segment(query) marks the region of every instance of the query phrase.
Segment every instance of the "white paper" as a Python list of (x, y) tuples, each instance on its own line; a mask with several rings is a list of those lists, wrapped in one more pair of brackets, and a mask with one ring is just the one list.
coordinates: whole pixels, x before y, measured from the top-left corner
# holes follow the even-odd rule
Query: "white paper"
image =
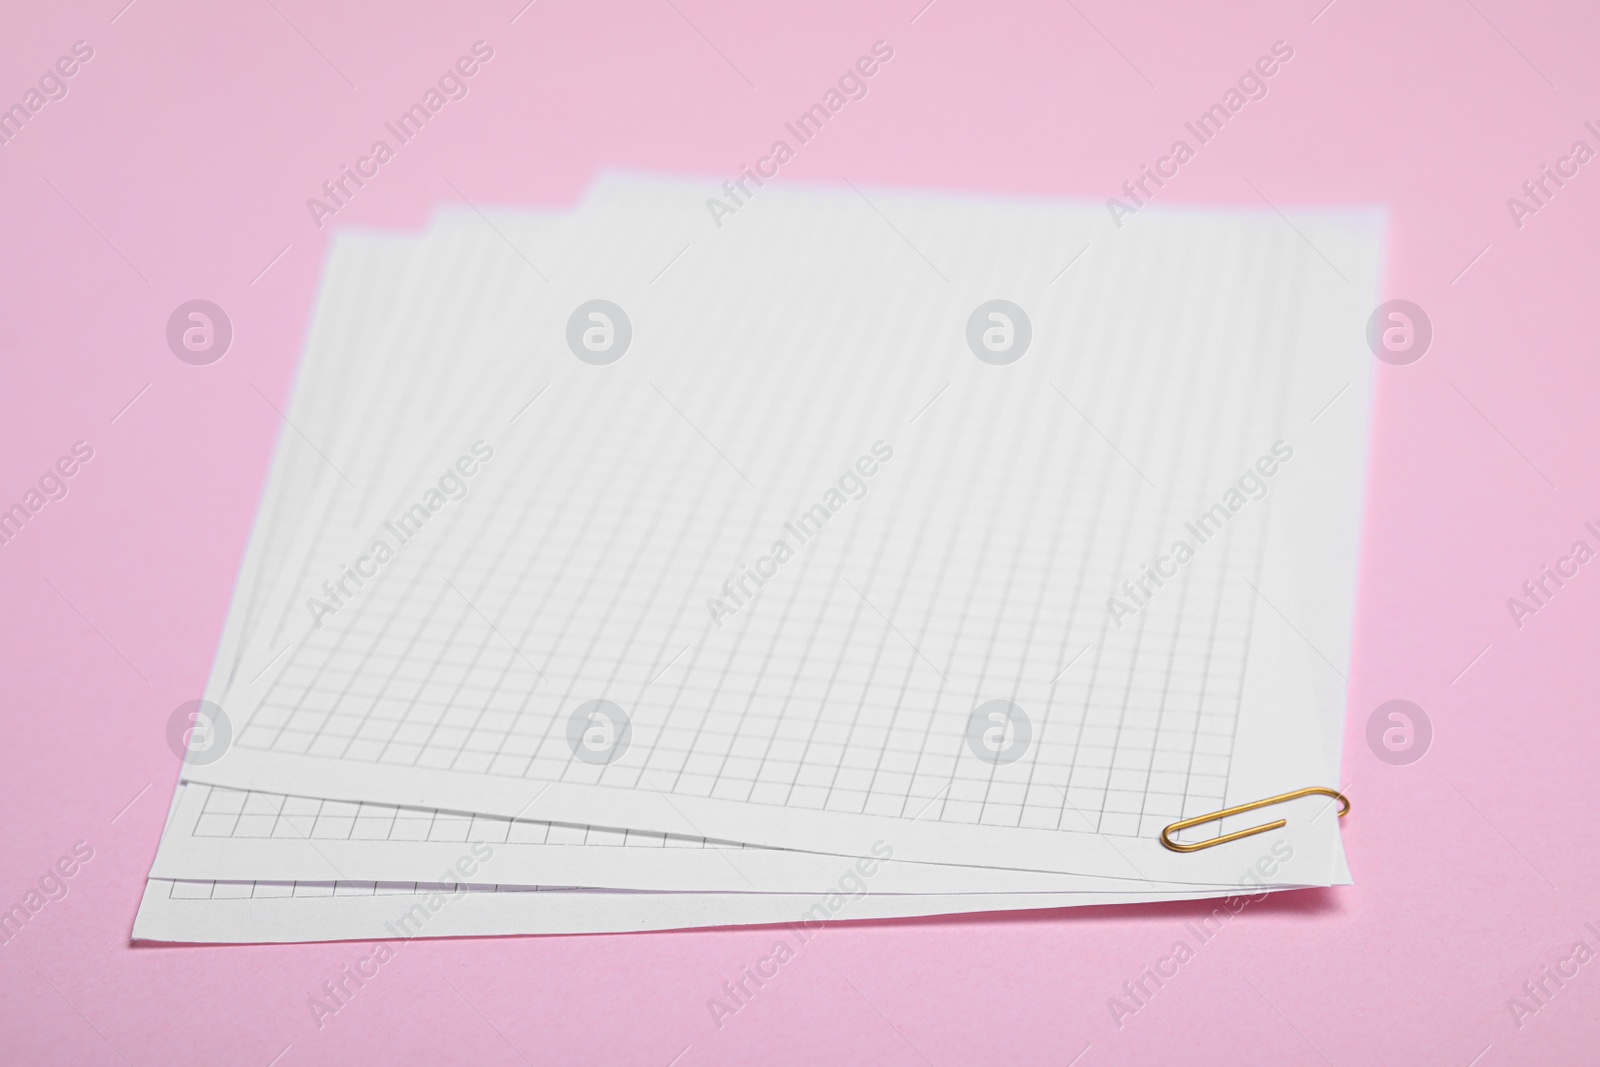
[[(1159, 894), (1109, 894), (1094, 900), (1085, 895), (1014, 894), (993, 896), (903, 897), (876, 893), (836, 897), (837, 910), (830, 911), (827, 897), (744, 893), (706, 894), (594, 891), (525, 887), (403, 886), (342, 883), (309, 885), (274, 883), (183, 882), (149, 879), (132, 934), (133, 940), (202, 943), (256, 943), (361, 940), (384, 941), (396, 949), (411, 938), (624, 932), (724, 926), (786, 924), (779, 933), (794, 949), (804, 946), (828, 922), (913, 916), (1040, 909), (1079, 904), (1119, 904), (1172, 899)], [(1217, 905), (1225, 916), (1236, 912), (1228, 904)]]
[[(355, 602), (276, 663), (265, 685), (315, 669), (314, 684), (277, 711), (326, 712), (307, 700), (337, 678), (361, 681), (325, 654), (343, 641), (388, 647), (360, 626), (401, 611), (399, 633), (437, 642), (455, 691), (488, 700), (472, 727), (412, 718), (418, 766), (291, 751), (272, 731), (274, 706), (251, 714), (249, 685), (212, 683), (232, 714), (242, 710), (238, 748), (214, 767), (188, 767), (190, 778), (360, 798), (865, 854), (875, 840), (895, 840), (901, 856), (1127, 874), (1128, 851), (1141, 871), (1198, 881), (1232, 879), (1236, 857), (1170, 856), (1152, 838), (1161, 824), (1305, 783), (1333, 784), (1364, 430), (1366, 364), (1349, 326), (1370, 294), (1377, 242), (1370, 227), (1338, 219), (1298, 219), (1315, 250), (1275, 219), (1142, 215), (1124, 234), (1098, 231), (1090, 211), (961, 203), (869, 192), (870, 202), (827, 198), (798, 222), (756, 204), (656, 277), (681, 235), (657, 203), (638, 208), (630, 240), (601, 246), (545, 304), (510, 310), (484, 332), (519, 339), (480, 344), (395, 409), (367, 416), (409, 429), (423, 468), (453, 427), (490, 425), (548, 382), (538, 420), (518, 421), (496, 457), (530, 482), (477, 489)], [(898, 435), (884, 481), (844, 509), (759, 598), (712, 628), (698, 603), (757, 553), (843, 466), (868, 453), (873, 431)], [(1299, 419), (1301, 444), (1264, 501), (1252, 501), (1124, 630), (1106, 630), (1103, 602)], [(557, 327), (607, 267), (636, 322), (635, 352), (609, 368), (586, 367), (566, 352)], [(1035, 350), (1004, 368), (981, 365), (962, 347), (961, 322), (997, 277), (1033, 312)], [(962, 729), (973, 705), (996, 694), (1048, 711), (1036, 717), (1036, 759), (994, 769), (963, 750)], [(595, 770), (561, 747), (562, 714), (584, 696), (623, 688), (635, 746), (617, 763)], [(1134, 696), (1152, 696), (1163, 708), (1225, 674), (1216, 645), (1233, 634), (1244, 682), (1210, 691), (1233, 712), (1199, 715), (1187, 744), (1169, 748)], [(521, 554), (478, 559), (530, 527), (505, 519), (553, 496), (586, 503), (588, 512), (535, 513), (546, 542)], [(790, 753), (785, 723), (807, 739), (790, 775), (731, 774), (752, 760), (739, 743)], [(784, 713), (723, 741), (714, 734), (725, 715), (705, 707), (726, 695)], [(1290, 819), (1301, 854), (1343, 868), (1332, 820)], [(740, 308), (782, 291), (803, 314), (793, 324), (741, 319)], [(1187, 756), (1182, 795), (1153, 789), (1158, 760)], [(1234, 752), (1207, 751), (1199, 719), (1232, 726)], [(503, 746), (481, 766), (452, 771), (475, 741), (491, 737)], [(508, 595), (526, 570), (548, 572), (544, 595)], [(839, 808), (840, 778), (860, 787), (865, 814)], [(355, 458), (362, 476), (395, 464), (392, 449)], [(1091, 248), (1060, 283), (1048, 280), (1081, 239)], [(1209, 640), (1205, 651), (1161, 640), (1163, 626)], [(804, 269), (771, 270), (761, 253), (803, 258)], [(721, 510), (676, 493), (683, 484), (711, 491)], [(1351, 280), (1315, 279), (1325, 252)], [(883, 210), (895, 221), (873, 237), (861, 230)], [(621, 576), (652, 575), (652, 600)], [(1062, 540), (1092, 546), (1058, 564)], [(639, 619), (621, 638), (608, 631), (615, 617)], [(694, 270), (659, 299), (651, 287)], [(1346, 382), (1337, 408), (1308, 420)], [(583, 515), (612, 523), (606, 543)], [(927, 279), (903, 270), (925, 255)]]
[[(685, 892), (817, 893), (832, 890), (848, 860), (841, 857), (642, 832), (545, 823), (425, 809), (240, 792), (193, 784), (183, 785), (150, 875), (156, 879), (299, 882), (405, 882), (420, 878), (511, 885), (570, 885), (597, 888)], [(874, 890), (894, 894), (1182, 892), (1197, 887), (1147, 880), (1129, 863), (1126, 878), (1103, 878), (1003, 869), (903, 862), (892, 859), (892, 845), (884, 842), (874, 866)], [(1235, 883), (1241, 891), (1289, 883), (1278, 872), (1285, 846), (1270, 835), (1236, 857)], [(470, 875), (455, 865), (475, 842), (491, 846), (493, 856)], [(1271, 855), (1276, 844), (1279, 858), (1267, 872), (1251, 869), (1259, 858)], [(1326, 871), (1309, 885), (1340, 879)]]

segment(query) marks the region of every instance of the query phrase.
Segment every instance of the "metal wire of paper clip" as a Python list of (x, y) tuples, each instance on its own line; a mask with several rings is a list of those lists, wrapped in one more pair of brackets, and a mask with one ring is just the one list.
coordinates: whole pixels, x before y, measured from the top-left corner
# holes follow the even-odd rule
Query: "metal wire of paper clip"
[(1237, 831), (1193, 844), (1179, 844), (1170, 836), (1180, 831), (1237, 814), (1311, 795), (1320, 795), (1336, 798), (1340, 802), (1339, 818), (1344, 817), (1350, 810), (1350, 801), (1341, 792), (1323, 787), (1309, 787), (1172, 823), (1163, 829), (1160, 836), (1161, 844), (1171, 850), (1184, 853), (1197, 851), (1283, 827), (1287, 819), (1280, 819), (1251, 828)]

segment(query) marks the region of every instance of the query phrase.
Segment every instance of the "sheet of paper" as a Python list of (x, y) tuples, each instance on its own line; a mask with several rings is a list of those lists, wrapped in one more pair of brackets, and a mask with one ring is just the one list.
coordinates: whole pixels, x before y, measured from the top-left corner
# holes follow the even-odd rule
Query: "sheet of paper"
[[(1096, 826), (1148, 845), (1151, 825), (1245, 797), (1232, 792), (1235, 780), (1266, 783), (1256, 793), (1305, 783), (1312, 769), (1297, 764), (1328, 765), (1328, 753), (1270, 752), (1275, 762), (1211, 750), (1198, 721), (1211, 712), (1203, 702), (1175, 732), (1186, 745), (1184, 771), (1157, 769), (1178, 764), (1140, 734), (1160, 735), (1165, 711), (1145, 712), (1137, 699), (1148, 681), (1165, 684), (1156, 697), (1170, 696), (1174, 688), (1217, 699), (1217, 725), (1247, 723), (1287, 695), (1325, 710), (1328, 685), (1309, 677), (1322, 665), (1280, 621), (1275, 631), (1254, 625), (1259, 599), (1287, 599), (1293, 609), (1331, 599), (1315, 567), (1269, 568), (1274, 536), (1265, 518), (1329, 500), (1324, 479), (1296, 491), (1286, 474), (1300, 469), (1286, 462), (1266, 501), (1250, 501), (1216, 545), (1200, 545), (1178, 588), (1150, 598), (1124, 627), (1108, 631), (1102, 597), (1082, 602), (1089, 575), (1114, 594), (1119, 563), (1132, 579), (1141, 577), (1127, 543), (1142, 535), (1161, 548), (1163, 522), (1204, 511), (1207, 496), (1224, 497), (1237, 478), (1222, 481), (1185, 510), (1177, 483), (1204, 483), (1194, 472), (1253, 468), (1250, 440), (1267, 457), (1291, 414), (1316, 410), (1295, 405), (1345, 371), (1353, 375), (1346, 398), (1359, 414), (1348, 422), (1364, 426), (1364, 365), (1351, 360), (1349, 320), (1358, 298), (1337, 302), (1304, 281), (1317, 262), (1292, 231), (1280, 227), (1275, 242), (1260, 219), (1253, 231), (1234, 220), (1176, 218), (1172, 249), (1141, 249), (1134, 261), (1160, 264), (1153, 276), (1116, 277), (1123, 260), (1113, 248), (1100, 268), (1101, 289), (1051, 303), (1041, 295), (1034, 324), (1039, 356), (1002, 369), (980, 364), (969, 354), (952, 356), (947, 337), (965, 303), (944, 293), (892, 293), (926, 310), (889, 316), (861, 274), (887, 274), (882, 257), (927, 248), (930, 261), (956, 258), (938, 228), (918, 230), (917, 202), (874, 193), (865, 210), (887, 202), (910, 238), (889, 226), (897, 246), (862, 249), (860, 240), (810, 250), (809, 268), (827, 281), (823, 305), (855, 312), (836, 315), (835, 337), (792, 343), (795, 330), (766, 321), (742, 322), (702, 314), (704, 294), (743, 278), (760, 295), (761, 263), (751, 258), (707, 257), (723, 267), (674, 290), (691, 306), (656, 306), (635, 278), (640, 319), (661, 327), (661, 343), (638, 360), (665, 359), (658, 353), (705, 352), (709, 361), (685, 375), (684, 382), (711, 380), (730, 389), (729, 403), (699, 408), (691, 419), (653, 379), (616, 375), (599, 385), (573, 372), (595, 372), (561, 351), (546, 353), (570, 365), (552, 365), (552, 386), (569, 390), (552, 414), (506, 446), (527, 463), (569, 454), (575, 461), (559, 469), (535, 469), (529, 485), (504, 487), (451, 515), (427, 558), (398, 559), (372, 596), (318, 631), (306, 648), (336, 630), (340, 637), (304, 661), (297, 646), (278, 679), (312, 667), (291, 703), (249, 708), (238, 748), (214, 769), (196, 769), (192, 776), (252, 785), (265, 771), (286, 781), (296, 773), (343, 785), (323, 792), (412, 802), (423, 797), (506, 814), (527, 801), (526, 781), (590, 775), (591, 781), (559, 780), (537, 814), (566, 819), (580, 810), (631, 826), (686, 832), (712, 825), (768, 841), (860, 850), (871, 844), (864, 835), (905, 822), (911, 801), (937, 801), (937, 827), (911, 828), (915, 855), (940, 858), (976, 854), (992, 839), (1010, 842), (1000, 862), (1018, 862), (1030, 836), (1054, 840), (1050, 863), (1079, 866), (1084, 845), (1069, 831), (1031, 836), (1026, 829), (1069, 821), (1069, 810), (1087, 808)], [(316, 705), (315, 694), (326, 681), (317, 662), (338, 664), (342, 641), (376, 649), (394, 640), (396, 622), (403, 636), (470, 651), (470, 662), (433, 662), (433, 678), (407, 680), (411, 692), (436, 681), (440, 667), (463, 691), (482, 675), (482, 693), (527, 695), (544, 672), (521, 649), (533, 646), (561, 680), (560, 689), (541, 705), (482, 708), (470, 724), (391, 720), (381, 748), (422, 764), (396, 776), (384, 758), (350, 760), (347, 752), (368, 738), (341, 735), (339, 717)], [(843, 440), (868, 441), (864, 430), (893, 422), (883, 414), (893, 407), (904, 419), (911, 464), (880, 463), (884, 474), (904, 472), (854, 508), (842, 549), (829, 537), (783, 566), (786, 590), (771, 589), (714, 628), (702, 622), (697, 633), (683, 608), (732, 572), (742, 573), (743, 554), (762, 549), (765, 522), (782, 533), (782, 516), (806, 511), (800, 484), (821, 474), (819, 456), (845, 457)], [(559, 761), (560, 711), (585, 690), (602, 691), (617, 680), (619, 664), (676, 670), (666, 695), (644, 692), (630, 702), (635, 753), (597, 771), (570, 758), (558, 769), (539, 752), (549, 741)], [(999, 665), (1012, 670), (1030, 660), (1064, 669), (1053, 680), (1008, 678), (1006, 699), (1040, 709), (1033, 758), (1012, 766), (963, 766), (962, 729), (995, 666), (989, 652), (997, 646), (1013, 661)], [(608, 541), (591, 536), (580, 515), (550, 514), (539, 551), (496, 556), (459, 583), (427, 566), (440, 558), (473, 562), (473, 545), (507, 544), (519, 526), (506, 516), (562, 495), (587, 501), (615, 525)], [(1177, 271), (1186, 257), (1205, 259), (1222, 282), (1168, 303), (1170, 322), (1155, 333), (1103, 311), (1110, 292), (1162, 286), (1161, 270)], [(750, 479), (717, 442), (741, 444), (743, 461), (773, 488), (746, 502), (724, 491), (721, 512), (672, 492), (672, 474), (690, 473), (702, 481)], [(1301, 220), (1301, 229), (1341, 259), (1358, 281), (1339, 281), (1355, 290), (1371, 279), (1362, 255), (1377, 243), (1356, 224)], [(670, 584), (680, 601), (626, 603), (627, 588), (605, 581), (608, 561), (659, 575), (651, 594)], [(581, 589), (604, 608), (643, 610), (630, 635), (604, 635), (616, 644), (593, 655), (607, 615), (588, 615), (575, 595)], [(523, 587), (526, 574), (543, 566), (562, 602), (499, 603), (495, 585)], [(1331, 468), (1348, 475), (1332, 497), (1353, 498), (1360, 467), (1338, 445), (1361, 442), (1358, 432), (1333, 433)], [(782, 351), (781, 389), (755, 378), (733, 353)], [(1283, 520), (1283, 528), (1311, 527), (1335, 543), (1353, 527), (1353, 502), (1324, 523)], [(824, 358), (829, 350), (858, 351), (889, 345), (867, 376)], [(750, 243), (787, 250), (819, 228), (813, 214), (801, 227), (777, 213), (789, 229)], [(1240, 569), (1223, 561), (1238, 551), (1256, 560), (1256, 579), (1242, 595), (1219, 578)], [(1036, 213), (1003, 234), (1017, 247), (1007, 266), (1038, 267), (1025, 253), (1024, 237), (1038, 230)], [(730, 687), (741, 704), (782, 714), (729, 716), (703, 705)], [(461, 744), (461, 734), (499, 742), (466, 773), (445, 769), (476, 747)], [(1213, 438), (1208, 452), (1194, 447), (1198, 439), (1174, 420), (1198, 407)], [(872, 738), (862, 747), (874, 766), (842, 767), (842, 750), (854, 749), (863, 713)], [(738, 743), (754, 741), (756, 750), (782, 755), (769, 775), (765, 758), (739, 754)], [(889, 320), (909, 325), (909, 336), (884, 339), (871, 330)], [(1160, 775), (1177, 775), (1183, 791), (1167, 796), (1149, 786)], [(1084, 540), (1066, 566), (1056, 566), (1063, 529), (1071, 541)], [(929, 431), (941, 409), (966, 408), (950, 427)], [(1037, 487), (1059, 480), (1085, 499), (1066, 492), (1042, 499)], [(589, 646), (563, 648), (558, 626), (574, 629)], [(334, 732), (295, 731), (288, 724), (296, 715), (300, 726), (321, 718)], [(1344, 637), (1335, 629), (1327, 660), (1341, 664)], [(1265, 648), (1256, 660), (1284, 668), (1243, 672), (1253, 650)], [(483, 370), (506, 369), (503, 352), (486, 351)], [(969, 602), (980, 606), (977, 625), (951, 611)], [(1014, 374), (1000, 385), (984, 375), (1032, 367), (1045, 372)], [(979, 633), (975, 649), (960, 645), (963, 624)], [(799, 724), (806, 739), (780, 737), (783, 723)], [(767, 673), (792, 656), (799, 675)], [(1293, 716), (1277, 715), (1264, 725), (1297, 729)], [(1084, 639), (1082, 664), (1072, 660), (1074, 631)], [(1059, 400), (1053, 421), (1040, 405), (1053, 392)], [(791, 284), (794, 274), (768, 273), (767, 285)], [(467, 604), (439, 607), (452, 586)], [(848, 722), (824, 721), (833, 706), (847, 709)], [(1007, 456), (1039, 457), (1034, 465), (994, 462)], [(667, 659), (679, 637), (686, 638), (681, 663)], [(1071, 331), (1092, 359), (1073, 359)], [(677, 533), (676, 539), (642, 537), (659, 526)], [(1052, 753), (1050, 737), (1067, 738), (1075, 726), (1078, 736)], [(1128, 770), (1144, 782), (1143, 790), (1112, 787), (1127, 784)], [(1182, 361), (1172, 357), (1170, 335), (1182, 337)], [(1261, 366), (1233, 358), (1238, 348), (1249, 349)], [(491, 642), (508, 631), (523, 635), (496, 649)], [(1105, 513), (1122, 518), (1115, 530), (1096, 522)], [(708, 317), (728, 336), (707, 335), (702, 327)], [(1091, 748), (1109, 762), (1100, 768), (1087, 764)], [(412, 725), (423, 726), (427, 742), (410, 741)], [(913, 758), (908, 766), (886, 759), (898, 750)], [(388, 692), (369, 696), (391, 708), (397, 703)], [(876, 546), (865, 558), (855, 553), (853, 542)], [(691, 556), (681, 551), (690, 534), (699, 537)], [(919, 536), (927, 528), (948, 534), (942, 541)], [(1127, 362), (1120, 373), (1109, 356), (1120, 351)], [(408, 605), (424, 608), (413, 617), (394, 614)], [(941, 360), (909, 358), (925, 351), (941, 352)], [(315, 754), (308, 760), (291, 750), (302, 743)], [(1125, 750), (1135, 758), (1133, 768), (1117, 765)], [(933, 403), (914, 408), (912, 397), (933, 396)], [(832, 200), (823, 215), (848, 211)], [(642, 452), (618, 438), (649, 442)], [(1152, 485), (1168, 485), (1166, 496), (1147, 492)], [(812, 445), (809, 451), (792, 447), (791, 437)], [(480, 589), (492, 597), (488, 611), (479, 600)], [(328, 741), (336, 742), (341, 755), (327, 756)], [(1210, 404), (1190, 404), (1199, 389)], [(1061, 796), (1040, 802), (1046, 786)], [(891, 565), (883, 572), (868, 565), (884, 559)], [(1073, 319), (1076, 315), (1098, 320), (1089, 327)], [(1006, 551), (994, 554), (996, 530)], [(848, 304), (860, 292), (867, 308)], [(587, 414), (605, 411), (600, 427)], [(1308, 343), (1293, 327), (1321, 339)], [(1088, 255), (1074, 270), (1096, 265)], [(1185, 861), (1185, 875), (1203, 865)], [(1007, 213), (986, 208), (983, 219)], [(841, 698), (821, 703), (822, 691)], [(1294, 359), (1268, 359), (1286, 350)], [(994, 828), (989, 821), (1022, 823)], [(358, 730), (370, 715), (348, 725)]]
[[(826, 893), (838, 880), (842, 857), (684, 837), (433, 810), (242, 792), (193, 784), (183, 786), (150, 876), (185, 880), (402, 882), (443, 876), (467, 882), (518, 885), (560, 884), (586, 887), (685, 892)], [(874, 891), (897, 894), (1182, 892), (1196, 887), (1146, 880), (1130, 864), (1123, 879), (896, 861), (890, 843), (882, 842), (875, 865)], [(1278, 871), (1286, 845), (1270, 835), (1238, 856), (1235, 883), (1240, 892), (1284, 883)], [(493, 856), (476, 862), (472, 878), (455, 866), (474, 843), (487, 845)], [(1273, 860), (1264, 871), (1252, 868), (1263, 856)], [(1313, 884), (1341, 880), (1329, 872)]]
[[(785, 924), (773, 934), (800, 950), (830, 922), (912, 916), (1026, 910), (1076, 905), (1108, 905), (1168, 900), (1161, 894), (1110, 894), (1091, 900), (1092, 894), (907, 897), (854, 889), (855, 883), (830, 895), (648, 893), (527, 887), (349, 883), (186, 882), (152, 878), (148, 881), (132, 934), (133, 940), (200, 943), (256, 943), (358, 940), (387, 941), (395, 950), (412, 938), (623, 932), (708, 927)], [(1236, 897), (1217, 906), (1221, 913), (1205, 922), (1221, 925), (1250, 898)]]

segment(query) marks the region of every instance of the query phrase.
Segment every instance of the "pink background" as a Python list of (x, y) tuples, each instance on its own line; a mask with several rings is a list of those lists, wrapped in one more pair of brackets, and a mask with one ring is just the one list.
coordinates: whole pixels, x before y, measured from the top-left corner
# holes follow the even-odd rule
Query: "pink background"
[[(1593, 1063), (1600, 1055), (1600, 962), (1589, 964), (1519, 1030), (1505, 1002), (1600, 920), (1594, 643), (1600, 616), (1600, 565), (1590, 565), (1519, 631), (1504, 602), (1600, 518), (1594, 321), (1600, 162), (1590, 164), (1519, 230), (1504, 202), (1600, 119), (1599, 14), (1591, 5), (1449, 0), (1204, 4), (1002, 4), (921, 0), (747, 4), (693, 0), (491, 2), (327, 5), (303, 0), (136, 0), (10, 4), (0, 34), (0, 102), (10, 103), (80, 38), (96, 55), (0, 155), (0, 504), (9, 505), (80, 438), (96, 456), (0, 555), (0, 902), (9, 905), (79, 838), (96, 856), (0, 955), (0, 1061), (86, 1064), (269, 1063), (437, 1062), (519, 1063), (519, 1055), (443, 981), (457, 984), (529, 1062), (670, 1063), (752, 1063), (1230, 1063)], [(1250, 908), (1118, 1030), (1106, 1000), (1171, 947), (1199, 906), (1177, 905), (853, 924), (830, 929), (720, 1031), (705, 1001), (772, 942), (764, 929), (415, 943), (320, 1031), (310, 1023), (306, 995), (358, 954), (354, 945), (131, 948), (127, 937), (178, 768), (163, 738), (168, 714), (203, 686), (280, 423), (255, 388), (282, 404), (304, 335), (328, 232), (312, 226), (304, 201), (480, 37), (496, 57), (333, 223), (415, 229), (457, 188), (477, 202), (570, 204), (600, 166), (733, 174), (879, 38), (896, 57), (780, 178), (1105, 198), (1156, 156), (1278, 38), (1296, 51), (1269, 88), (1161, 192), (1161, 201), (1261, 206), (1248, 180), (1276, 205), (1386, 204), (1392, 221), (1386, 294), (1422, 304), (1437, 332), (1428, 356), (1409, 368), (1379, 365), (1369, 498), (1346, 735), (1351, 888), (1295, 894)], [(162, 340), (171, 309), (196, 296), (221, 303), (236, 326), (232, 351), (210, 368), (180, 364)], [(1401, 696), (1426, 708), (1437, 736), (1422, 762), (1394, 768), (1373, 757), (1363, 735), (1372, 708)]]

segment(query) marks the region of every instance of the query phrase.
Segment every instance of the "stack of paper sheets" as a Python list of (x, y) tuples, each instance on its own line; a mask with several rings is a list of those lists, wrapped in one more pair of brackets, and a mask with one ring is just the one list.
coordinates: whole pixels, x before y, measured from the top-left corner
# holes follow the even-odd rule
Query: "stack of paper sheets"
[(1285, 828), (1189, 854), (1163, 849), (1160, 830), (1178, 819), (1312, 785), (1336, 787), (1370, 387), (1363, 328), (1376, 294), (1383, 228), (1371, 212), (1143, 211), (1115, 227), (1099, 205), (825, 187), (749, 187), (738, 199), (704, 181), (608, 174), (570, 212), (446, 209), (423, 236), (343, 233), (333, 243), (285, 427), (210, 677), (134, 936), (216, 942), (572, 932), (839, 920), (1228, 896), (1348, 882), (1337, 819), (1319, 797), (1185, 831), (1189, 842), (1283, 816)]

